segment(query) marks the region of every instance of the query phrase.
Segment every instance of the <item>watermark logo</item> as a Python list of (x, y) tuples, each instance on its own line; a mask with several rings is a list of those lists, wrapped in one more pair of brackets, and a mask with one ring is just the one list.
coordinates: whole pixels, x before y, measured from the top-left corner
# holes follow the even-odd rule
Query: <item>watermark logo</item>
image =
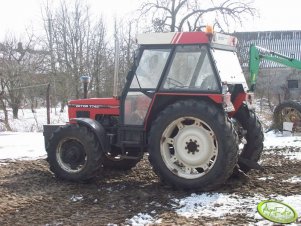
[(273, 200), (265, 200), (267, 201), (263, 201), (258, 204), (257, 209), (260, 215), (266, 219), (273, 222), (278, 223), (286, 224), (295, 222), (297, 220), (298, 216), (296, 211), (290, 206), (286, 204), (279, 201)]

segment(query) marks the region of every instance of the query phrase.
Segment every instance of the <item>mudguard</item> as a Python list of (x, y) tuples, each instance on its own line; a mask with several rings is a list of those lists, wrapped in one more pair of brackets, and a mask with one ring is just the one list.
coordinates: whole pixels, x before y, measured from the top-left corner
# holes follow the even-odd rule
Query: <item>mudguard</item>
[(71, 125), (72, 124), (76, 123), (82, 126), (85, 126), (91, 129), (98, 139), (103, 151), (108, 150), (109, 147), (108, 146), (109, 144), (104, 127), (97, 121), (93, 119), (87, 118), (74, 118), (70, 119), (70, 121)]

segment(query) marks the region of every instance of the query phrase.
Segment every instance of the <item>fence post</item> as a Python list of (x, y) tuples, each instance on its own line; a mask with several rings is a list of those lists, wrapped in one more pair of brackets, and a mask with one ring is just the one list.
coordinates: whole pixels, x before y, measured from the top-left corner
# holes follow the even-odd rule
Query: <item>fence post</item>
[(46, 100), (47, 116), (47, 124), (50, 124), (50, 82), (47, 86), (46, 95)]

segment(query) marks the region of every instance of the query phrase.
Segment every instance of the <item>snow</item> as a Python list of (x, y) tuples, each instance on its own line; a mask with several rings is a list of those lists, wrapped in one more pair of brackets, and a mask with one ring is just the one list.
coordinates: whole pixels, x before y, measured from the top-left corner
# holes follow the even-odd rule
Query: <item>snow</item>
[[(232, 194), (214, 193), (204, 193), (199, 195), (195, 194), (192, 194), (189, 196), (180, 200), (172, 200), (175, 202), (174, 206), (176, 213), (180, 215), (188, 218), (192, 217), (197, 218), (201, 216), (210, 217), (217, 217), (215, 218), (223, 217), (227, 215), (238, 214), (245, 214), (250, 215), (250, 217), (254, 216), (256, 211), (256, 204), (263, 200), (263, 197), (256, 195), (253, 197), (248, 197), (246, 198), (239, 195)], [(179, 204), (180, 208), (176, 206)]]
[[(9, 108), (9, 123), (11, 127), (14, 132), (6, 132), (3, 124), (0, 122), (0, 161), (3, 162), (7, 160), (29, 160), (41, 158), (46, 158), (46, 153), (44, 145), (44, 139), (42, 131), (43, 125), (47, 123), (46, 115), (47, 113), (45, 108), (39, 108), (41, 109), (36, 109), (36, 113), (32, 113), (31, 109), (21, 109), (19, 112), (19, 119), (13, 119), (12, 112)], [(58, 110), (51, 109), (50, 120), (51, 124), (64, 124), (68, 119), (67, 110), (61, 114)], [(4, 118), (2, 110), (0, 112), (0, 118)]]
[[(242, 196), (238, 194), (231, 194), (214, 192), (212, 193), (192, 194), (181, 199), (170, 199), (174, 211), (180, 216), (197, 218), (202, 216), (207, 217), (223, 217), (235, 214), (245, 214), (251, 219), (255, 219), (260, 220), (255, 225), (272, 225), (261, 217), (256, 211), (258, 203), (272, 197), (277, 200), (281, 200), (293, 207), (297, 212), (300, 217), (301, 213), (301, 195), (288, 196), (286, 197), (281, 196), (267, 197), (257, 194), (253, 196)], [(15, 132), (0, 132), (0, 162), (5, 163), (17, 160), (27, 160), (45, 158), (46, 154), (44, 144), (44, 140), (42, 132), (42, 125), (46, 123), (45, 117), (46, 113), (45, 109), (38, 109), (34, 115), (30, 110), (25, 110), (21, 111), (20, 118), (16, 120), (11, 120), (11, 126)], [(270, 132), (265, 134), (264, 149), (265, 147), (265, 154), (276, 153), (291, 159), (301, 160), (301, 136), (284, 136)], [(149, 213), (139, 213), (131, 218), (126, 220), (126, 224), (133, 225), (137, 225), (160, 224), (161, 221), (154, 210)], [(55, 113), (53, 109), (51, 122), (64, 124), (67, 120), (67, 113)], [(287, 179), (285, 182), (290, 183), (301, 183), (301, 177), (295, 176)], [(83, 200), (82, 195), (72, 195), (69, 201), (76, 202)], [(263, 177), (258, 180), (269, 180), (274, 179), (271, 177)], [(3, 131), (3, 125), (0, 124), (0, 131)]]
[(301, 136), (282, 136), (279, 132), (279, 134), (272, 132), (266, 133), (265, 132), (264, 149), (265, 149), (264, 153), (267, 154), (273, 154), (276, 152), (278, 156), (279, 155), (283, 156), (291, 160), (301, 160)]
[(0, 133), (0, 161), (2, 162), (5, 160), (18, 160), (16, 159), (26, 160), (42, 158), (45, 158), (46, 152), (44, 146), (44, 139), (42, 133), (29, 133), (9, 132)]
[[(248, 216), (251, 219), (263, 219), (257, 212), (257, 206), (261, 201), (270, 199), (268, 197), (264, 197), (260, 195), (255, 194), (254, 196), (243, 196), (236, 194), (212, 193), (204, 193), (202, 194), (192, 194), (189, 196), (179, 200), (177, 199), (173, 199), (174, 204), (173, 205), (176, 212), (178, 214), (185, 217), (190, 218), (190, 217), (197, 218), (202, 216), (206, 217), (221, 218), (226, 216), (231, 215), (239, 214)], [(288, 204), (294, 208), (300, 217), (301, 211), (301, 195), (287, 196), (289, 197), (279, 196), (272, 196), (274, 200), (282, 201), (287, 204)]]
[(81, 201), (83, 200), (83, 196), (81, 195), (72, 195), (70, 199), (72, 202), (76, 202)]
[(276, 134), (272, 131), (269, 132), (264, 134), (265, 135), (264, 146), (265, 148), (269, 149), (277, 147), (277, 148), (294, 147), (301, 147), (301, 136), (282, 136), (281, 133)]
[[(43, 125), (48, 123), (47, 122), (47, 113), (46, 108), (39, 108), (34, 110), (37, 112), (33, 113), (30, 109), (23, 109), (19, 110), (18, 119), (13, 119), (12, 110), (10, 109), (8, 110), (9, 116), (9, 123), (12, 130), (12, 131), (17, 132), (41, 132), (43, 129)], [(67, 107), (63, 113), (59, 112), (59, 109), (54, 110), (56, 109), (52, 108), (50, 112), (50, 123), (53, 124), (65, 124), (68, 120), (67, 109)], [(5, 127), (1, 122), (0, 125), (0, 131), (5, 131)], [(0, 111), (0, 119), (4, 119), (3, 113), (4, 112)]]
[(271, 176), (272, 177), (261, 177), (257, 179), (259, 180), (266, 181), (267, 180), (271, 180), (275, 178)]
[(153, 224), (160, 224), (161, 222), (161, 220), (156, 220), (150, 215), (146, 213), (138, 213), (138, 214), (134, 216), (126, 221), (126, 224), (128, 224), (132, 226), (137, 226)]
[(294, 176), (288, 179), (283, 181), (284, 182), (291, 183), (296, 184), (294, 183), (298, 184), (296, 183), (301, 183), (301, 176), (297, 177), (299, 176)]

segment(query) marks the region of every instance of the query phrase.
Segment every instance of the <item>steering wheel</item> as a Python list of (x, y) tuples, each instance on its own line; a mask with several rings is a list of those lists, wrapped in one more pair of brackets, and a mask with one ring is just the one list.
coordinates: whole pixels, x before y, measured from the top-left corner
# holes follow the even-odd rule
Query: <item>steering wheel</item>
[(179, 81), (175, 79), (168, 77), (166, 82), (168, 86), (172, 85), (174, 87), (168, 87), (171, 88), (181, 88), (185, 87), (185, 85)]

